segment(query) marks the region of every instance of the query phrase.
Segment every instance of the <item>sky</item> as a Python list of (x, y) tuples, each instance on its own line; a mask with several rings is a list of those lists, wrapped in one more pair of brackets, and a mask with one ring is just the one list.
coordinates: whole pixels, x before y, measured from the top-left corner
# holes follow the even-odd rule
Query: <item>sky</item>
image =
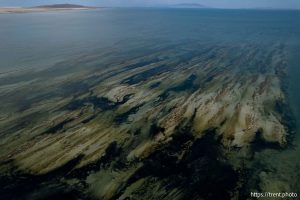
[(159, 6), (176, 4), (187, 3), (197, 3), (208, 7), (221, 8), (267, 8), (290, 9), (288, 8), (296, 9), (300, 9), (300, 0), (0, 0), (0, 6), (31, 6), (49, 4), (66, 3), (79, 4), (93, 6), (116, 6), (120, 7), (127, 6), (125, 7), (136, 6)]

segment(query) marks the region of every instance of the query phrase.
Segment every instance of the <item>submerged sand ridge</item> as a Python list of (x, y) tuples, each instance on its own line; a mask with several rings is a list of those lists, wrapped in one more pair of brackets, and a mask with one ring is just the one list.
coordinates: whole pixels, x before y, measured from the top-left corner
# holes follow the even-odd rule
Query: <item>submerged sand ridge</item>
[[(236, 165), (231, 169), (226, 156), (229, 150), (242, 151), (250, 148), (258, 141), (282, 147), (286, 146), (290, 130), (287, 122), (287, 101), (284, 89), (284, 82), (287, 75), (287, 67), (285, 49), (281, 43), (268, 46), (251, 44), (235, 45), (195, 44), (190, 46), (176, 45), (167, 49), (154, 48), (143, 56), (128, 56), (128, 60), (110, 60), (110, 54), (104, 59), (96, 54), (57, 64), (54, 68), (23, 74), (9, 75), (0, 79), (1, 108), (0, 125), (2, 139), (0, 144), (1, 174), (22, 173), (43, 176), (63, 168), (68, 169), (69, 176), (78, 178), (91, 185), (90, 189), (103, 199), (126, 199), (127, 195), (140, 196), (139, 191), (146, 191), (145, 199), (161, 198), (169, 187), (166, 198), (181, 199), (189, 190), (189, 186), (184, 186), (188, 178), (208, 173), (203, 171), (206, 165), (212, 166), (216, 175), (225, 171), (231, 176), (217, 183), (222, 189), (229, 178), (231, 182), (221, 192), (226, 198), (233, 195), (229, 192), (239, 188), (236, 184), (241, 177), (238, 171), (243, 169), (244, 165)], [(206, 179), (200, 176), (198, 180), (191, 181), (191, 189)], [(153, 188), (154, 193), (147, 190), (147, 186)], [(178, 174), (179, 179), (174, 179), (173, 174)], [(66, 69), (74, 65), (71, 71)], [(167, 181), (173, 183), (167, 187)], [(163, 171), (159, 175), (158, 169)], [(182, 173), (189, 170), (189, 174)], [(196, 196), (200, 194), (190, 194)]]

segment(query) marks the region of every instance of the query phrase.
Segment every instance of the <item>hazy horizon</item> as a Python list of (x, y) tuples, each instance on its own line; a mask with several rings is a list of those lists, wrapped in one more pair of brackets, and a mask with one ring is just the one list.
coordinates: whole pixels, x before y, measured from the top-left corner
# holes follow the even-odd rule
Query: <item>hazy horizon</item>
[(90, 6), (98, 6), (121, 7), (147, 7), (164, 6), (178, 4), (188, 4), (190, 3), (195, 4), (200, 4), (207, 7), (218, 8), (261, 8), (284, 9), (300, 9), (300, 1), (296, 0), (288, 0), (284, 1), (278, 0), (246, 0), (242, 1), (238, 0), (190, 0), (186, 1), (182, 0), (63, 0), (65, 1), (59, 0), (25, 0), (27, 1), (21, 0), (0, 0), (0, 6), (5, 7), (12, 6), (21, 7), (51, 4), (69, 3), (70, 4), (78, 4)]

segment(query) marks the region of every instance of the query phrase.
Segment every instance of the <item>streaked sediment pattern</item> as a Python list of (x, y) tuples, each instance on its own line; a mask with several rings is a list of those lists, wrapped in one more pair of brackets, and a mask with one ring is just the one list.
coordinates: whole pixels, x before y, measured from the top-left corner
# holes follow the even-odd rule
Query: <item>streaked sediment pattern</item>
[(97, 53), (60, 63), (48, 69), (31, 72), (25, 71), (2, 74), (0, 78), (0, 128), (1, 132), (0, 153), (1, 182), (5, 184), (6, 195), (12, 195), (16, 188), (21, 187), (28, 198), (43, 198), (33, 189), (35, 184), (46, 183), (47, 187), (53, 185), (70, 189), (63, 192), (69, 199), (74, 197), (109, 199), (174, 199), (228, 199), (244, 195), (247, 176), (247, 163), (258, 148), (285, 148), (291, 131), (291, 115), (288, 109), (285, 90), (286, 86), (287, 66), (285, 46), (281, 44), (263, 45), (256, 44), (202, 43), (196, 44), (185, 43), (162, 48), (160, 44), (154, 45), (146, 51), (137, 48), (129, 52), (119, 52), (113, 49), (104, 54)]

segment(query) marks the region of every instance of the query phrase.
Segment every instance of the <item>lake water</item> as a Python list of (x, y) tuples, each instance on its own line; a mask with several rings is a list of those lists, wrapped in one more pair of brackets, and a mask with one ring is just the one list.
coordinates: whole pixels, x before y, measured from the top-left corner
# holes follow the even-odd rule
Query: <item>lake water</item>
[(11, 70), (12, 68), (35, 67), (43, 67), (50, 63), (54, 63), (59, 60), (63, 60), (94, 51), (99, 49), (112, 48), (130, 48), (137, 43), (141, 43), (145, 42), (154, 43), (161, 42), (165, 44), (179, 41), (188, 42), (213, 42), (222, 43), (226, 42), (231, 43), (243, 42), (262, 43), (283, 42), (289, 42), (294, 43), (298, 41), (299, 31), (298, 25), (299, 21), (299, 11), (264, 11), (242, 10), (208, 10), (186, 9), (102, 9), (104, 10), (77, 12), (43, 13), (17, 14), (0, 15), (0, 36), (1, 40), (0, 47), (0, 70)]
[[(234, 44), (257, 45), (270, 46), (276, 44), (283, 44), (287, 52), (289, 70), (288, 83), (289, 87), (287, 91), (290, 104), (300, 128), (300, 15), (300, 11), (260, 10), (224, 10), (202, 9), (143, 9), (102, 9), (90, 11), (70, 12), (31, 13), (23, 14), (6, 14), (0, 15), (0, 73), (6, 73), (17, 70), (45, 69), (63, 61), (73, 60), (79, 57), (96, 54), (106, 55), (108, 53), (111, 59), (126, 60), (124, 53), (129, 52), (132, 57), (144, 55), (143, 53), (156, 48), (162, 48), (180, 44), (198, 44), (230, 45)], [(300, 151), (300, 133), (298, 129), (292, 137), (292, 142), (285, 150), (267, 149), (257, 152), (253, 158), (253, 165), (256, 177), (250, 181), (255, 182), (258, 178), (261, 188), (266, 188), (272, 191), (297, 192), (300, 196), (300, 161), (299, 157)], [(118, 57), (118, 53), (122, 53), (122, 57)], [(139, 49), (133, 52), (132, 49)]]

